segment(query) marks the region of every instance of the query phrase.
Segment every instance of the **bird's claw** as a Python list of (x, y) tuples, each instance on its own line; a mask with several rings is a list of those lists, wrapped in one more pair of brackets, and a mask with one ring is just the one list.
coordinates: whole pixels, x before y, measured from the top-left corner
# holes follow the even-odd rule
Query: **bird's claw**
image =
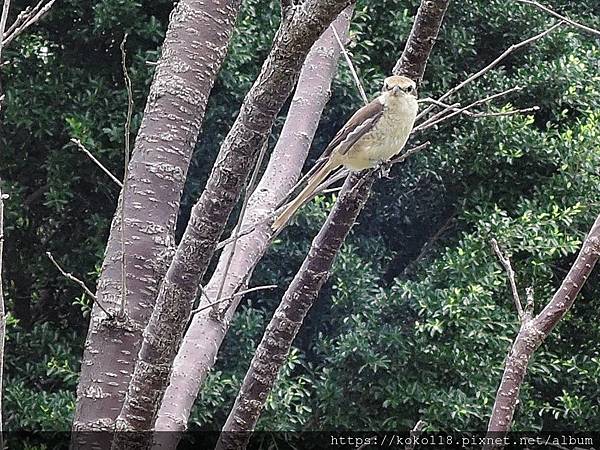
[(391, 165), (386, 162), (381, 162), (383, 163), (380, 163), (377, 169), (377, 172), (378, 178), (382, 179), (383, 178), (389, 179), (393, 178), (390, 175)]

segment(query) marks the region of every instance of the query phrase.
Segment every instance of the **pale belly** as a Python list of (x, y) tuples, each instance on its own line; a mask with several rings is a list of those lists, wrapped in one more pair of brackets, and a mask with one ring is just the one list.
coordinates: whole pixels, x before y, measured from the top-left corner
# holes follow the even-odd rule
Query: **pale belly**
[(393, 133), (375, 132), (372, 137), (360, 139), (344, 156), (343, 165), (351, 170), (362, 170), (375, 167), (381, 163), (388, 161), (394, 156), (400, 153), (406, 142), (410, 133), (412, 126), (412, 122), (409, 127), (396, 128)]

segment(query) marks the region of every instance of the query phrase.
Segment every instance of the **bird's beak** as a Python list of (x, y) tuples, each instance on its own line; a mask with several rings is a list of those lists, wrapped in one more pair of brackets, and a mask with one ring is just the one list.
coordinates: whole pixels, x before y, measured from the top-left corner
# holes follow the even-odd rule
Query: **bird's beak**
[(395, 96), (399, 95), (401, 91), (401, 90), (400, 86), (396, 85), (397, 86), (394, 86), (392, 91)]

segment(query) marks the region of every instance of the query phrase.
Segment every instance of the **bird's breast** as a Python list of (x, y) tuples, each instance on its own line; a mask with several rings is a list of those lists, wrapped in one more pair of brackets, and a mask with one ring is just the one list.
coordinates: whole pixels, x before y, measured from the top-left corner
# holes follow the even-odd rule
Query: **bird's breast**
[(399, 153), (405, 144), (409, 136), (413, 126), (417, 111), (416, 99), (413, 104), (410, 102), (398, 102), (394, 104), (387, 105), (383, 115), (371, 132), (362, 137), (348, 153), (344, 165), (353, 170), (362, 170), (368, 168), (374, 167), (379, 163), (387, 161), (395, 155)]

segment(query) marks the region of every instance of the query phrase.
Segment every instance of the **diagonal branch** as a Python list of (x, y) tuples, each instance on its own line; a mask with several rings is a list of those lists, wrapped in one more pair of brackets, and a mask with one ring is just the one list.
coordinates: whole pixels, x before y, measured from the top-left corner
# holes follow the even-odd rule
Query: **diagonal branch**
[(80, 140), (73, 138), (69, 140), (78, 146), (77, 147), (89, 157), (105, 174), (109, 176), (113, 182), (122, 188), (123, 184), (116, 176), (112, 174), (109, 169), (98, 160), (83, 144)]
[(531, 5), (561, 20), (575, 27), (583, 30), (588, 33), (592, 34), (596, 36), (600, 36), (600, 31), (577, 22), (569, 18), (554, 11), (548, 7), (536, 1), (532, 0), (515, 0), (518, 2)]
[[(438, 102), (442, 102), (446, 99), (465, 87), (485, 74), (498, 65), (504, 59), (515, 51), (521, 48), (531, 44), (543, 38), (564, 24), (564, 22), (560, 21), (541, 32), (516, 44), (511, 45), (506, 50), (487, 65), (477, 72), (473, 74), (449, 90), (436, 100)], [(434, 104), (418, 114), (417, 119), (418, 120), (426, 115), (433, 109)]]
[(528, 365), (534, 353), (572, 306), (578, 294), (590, 275), (600, 256), (600, 214), (596, 219), (583, 243), (578, 256), (558, 289), (543, 310), (536, 316), (532, 318), (533, 302), (533, 292), (530, 288), (527, 293), (527, 304), (519, 332), (514, 341), (506, 360), (504, 372), (498, 390), (488, 426), (488, 433), (495, 438), (504, 436), (510, 429), (521, 387), (525, 377)]
[[(243, 219), (242, 230), (220, 244), (223, 248), (218, 264), (205, 289), (213, 299), (224, 278), (223, 296), (231, 296), (247, 281), (271, 242), (272, 232), (269, 222), (273, 218), (271, 213), (285, 197), (287, 192), (293, 187), (300, 174), (318, 126), (321, 114), (329, 98), (330, 85), (336, 70), (339, 50), (331, 30), (326, 30), (312, 48), (305, 60), (286, 120), (261, 180), (248, 201), (248, 207)], [(205, 310), (193, 315), (191, 322), (174, 362), (169, 384), (160, 408), (155, 428), (160, 431), (172, 431), (169, 433), (157, 433), (156, 439), (177, 441), (179, 433), (173, 432), (185, 430), (191, 409), (201, 386), (215, 363), (218, 351), (228, 330), (241, 297), (235, 295), (226, 309), (222, 308), (216, 313), (212, 310)], [(352, 11), (350, 6), (335, 19), (334, 25), (343, 39), (346, 35)], [(229, 270), (225, 270), (226, 261), (233, 249), (232, 242), (239, 239)], [(160, 442), (168, 448), (174, 447), (173, 442)], [(201, 307), (212, 302), (208, 299)]]
[(350, 70), (358, 90), (362, 99), (365, 104), (370, 103), (365, 92), (364, 88), (353, 63), (343, 43), (334, 27), (330, 26), (342, 53)]
[(511, 262), (509, 257), (504, 255), (501, 250), (496, 239), (492, 239), (491, 242), (492, 247), (497, 256), (505, 270), (506, 270), (510, 285), (512, 294), (515, 304), (519, 319), (522, 320), (523, 318), (523, 309), (521, 301), (519, 295), (516, 283), (515, 277), (515, 273), (512, 267)]
[[(255, 165), (258, 154), (268, 137), (275, 118), (294, 87), (303, 62), (312, 45), (340, 12), (350, 4), (352, 0), (306, 0), (291, 12), (281, 25), (274, 39), (274, 43), (257, 79), (245, 98), (237, 118), (222, 145), (216, 162), (198, 202), (194, 205), (189, 221), (160, 287), (149, 322), (144, 331), (142, 344), (121, 412), (117, 420), (117, 429), (121, 431), (146, 431), (151, 429), (169, 378), (172, 363), (184, 333), (186, 324), (198, 293), (199, 287), (227, 221), (240, 195), (247, 177)], [(135, 448), (146, 445), (127, 433), (118, 433), (114, 447), (125, 445)]]
[[(50, 0), (47, 4), (45, 0), (41, 0), (32, 8), (27, 8), (21, 13), (17, 17), (15, 21), (3, 35), (2, 41), (3, 46), (8, 46), (11, 42), (21, 34), (28, 28), (36, 23), (46, 15), (54, 4), (56, 0)], [(5, 4), (10, 3), (9, 0), (5, 0)]]
[(49, 259), (64, 277), (71, 281), (80, 286), (85, 293), (93, 302), (97, 304), (100, 309), (110, 318), (114, 317), (97, 301), (97, 298), (93, 292), (88, 288), (84, 281), (76, 277), (71, 273), (65, 271), (55, 259), (51, 253), (52, 252), (47, 251), (46, 254)]
[[(225, 424), (216, 449), (245, 448), (249, 438), (249, 433), (254, 429), (268, 395), (274, 384), (279, 370), (285, 361), (294, 339), (308, 311), (316, 299), (321, 288), (327, 279), (334, 259), (367, 197), (374, 178), (373, 171), (367, 171), (369, 176), (363, 178), (358, 174), (352, 174), (346, 181), (338, 199), (325, 224), (313, 241), (310, 250), (301, 267), (286, 291), (265, 332), (247, 372), (233, 407)], [(397, 71), (418, 79), (423, 72), (442, 22), (449, 0), (423, 0), (413, 24), (413, 29), (402, 57), (405, 62), (397, 64)]]

